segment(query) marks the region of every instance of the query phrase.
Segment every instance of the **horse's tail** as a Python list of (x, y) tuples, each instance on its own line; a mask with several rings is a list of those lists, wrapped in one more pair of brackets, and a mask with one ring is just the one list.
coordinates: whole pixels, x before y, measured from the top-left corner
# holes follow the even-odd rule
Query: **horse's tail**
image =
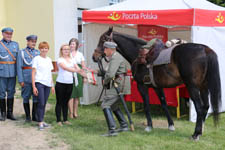
[(208, 61), (207, 78), (209, 91), (210, 95), (210, 99), (213, 111), (214, 123), (216, 125), (218, 124), (219, 120), (219, 109), (221, 102), (221, 87), (220, 76), (218, 60), (216, 53), (214, 51), (210, 51), (208, 54)]

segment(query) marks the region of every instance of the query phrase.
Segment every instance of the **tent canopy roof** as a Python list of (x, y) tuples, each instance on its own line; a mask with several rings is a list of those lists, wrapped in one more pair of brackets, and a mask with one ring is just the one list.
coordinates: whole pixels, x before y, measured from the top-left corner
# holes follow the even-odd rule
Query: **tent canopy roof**
[(114, 4), (116, 5), (107, 6), (89, 10), (90, 11), (119, 11), (146, 10), (162, 10), (181, 9), (190, 9), (195, 8), (199, 9), (216, 10), (225, 10), (225, 8), (218, 6), (212, 3), (205, 0), (127, 0), (120, 3)]

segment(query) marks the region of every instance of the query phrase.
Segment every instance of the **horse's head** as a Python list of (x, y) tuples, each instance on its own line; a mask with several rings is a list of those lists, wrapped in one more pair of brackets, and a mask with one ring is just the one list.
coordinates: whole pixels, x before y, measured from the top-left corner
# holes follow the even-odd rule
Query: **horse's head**
[(102, 58), (105, 57), (103, 44), (105, 43), (103, 42), (110, 41), (114, 40), (112, 38), (113, 27), (109, 27), (108, 31), (107, 31), (100, 36), (99, 41), (97, 45), (97, 47), (94, 51), (93, 55), (92, 56), (93, 61), (96, 62)]

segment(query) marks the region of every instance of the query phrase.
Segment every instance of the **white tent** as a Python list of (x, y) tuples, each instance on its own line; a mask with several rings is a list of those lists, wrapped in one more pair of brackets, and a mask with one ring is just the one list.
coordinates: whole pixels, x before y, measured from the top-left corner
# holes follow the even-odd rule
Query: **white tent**
[[(163, 0), (129, 0), (110, 6), (103, 7), (85, 11), (83, 11), (83, 21), (88, 22), (94, 23), (109, 24), (145, 24), (152, 25), (175, 26), (191, 26), (191, 41), (195, 43), (200, 43), (205, 44), (215, 50), (218, 56), (220, 68), (220, 72), (222, 91), (222, 100), (221, 111), (225, 111), (225, 63), (223, 60), (225, 57), (225, 44), (224, 40), (225, 30), (225, 23), (224, 19), (225, 15), (225, 8), (215, 5), (205, 0), (171, 0), (167, 1)], [(105, 30), (102, 30), (102, 34)]]

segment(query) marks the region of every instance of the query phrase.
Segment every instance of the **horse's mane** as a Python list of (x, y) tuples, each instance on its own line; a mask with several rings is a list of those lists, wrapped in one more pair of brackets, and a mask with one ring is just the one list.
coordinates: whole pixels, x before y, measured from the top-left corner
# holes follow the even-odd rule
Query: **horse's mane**
[(113, 34), (122, 36), (123, 37), (132, 41), (141, 45), (145, 45), (146, 43), (146, 41), (144, 40), (131, 35), (126, 34), (117, 32), (115, 31), (113, 31)]

